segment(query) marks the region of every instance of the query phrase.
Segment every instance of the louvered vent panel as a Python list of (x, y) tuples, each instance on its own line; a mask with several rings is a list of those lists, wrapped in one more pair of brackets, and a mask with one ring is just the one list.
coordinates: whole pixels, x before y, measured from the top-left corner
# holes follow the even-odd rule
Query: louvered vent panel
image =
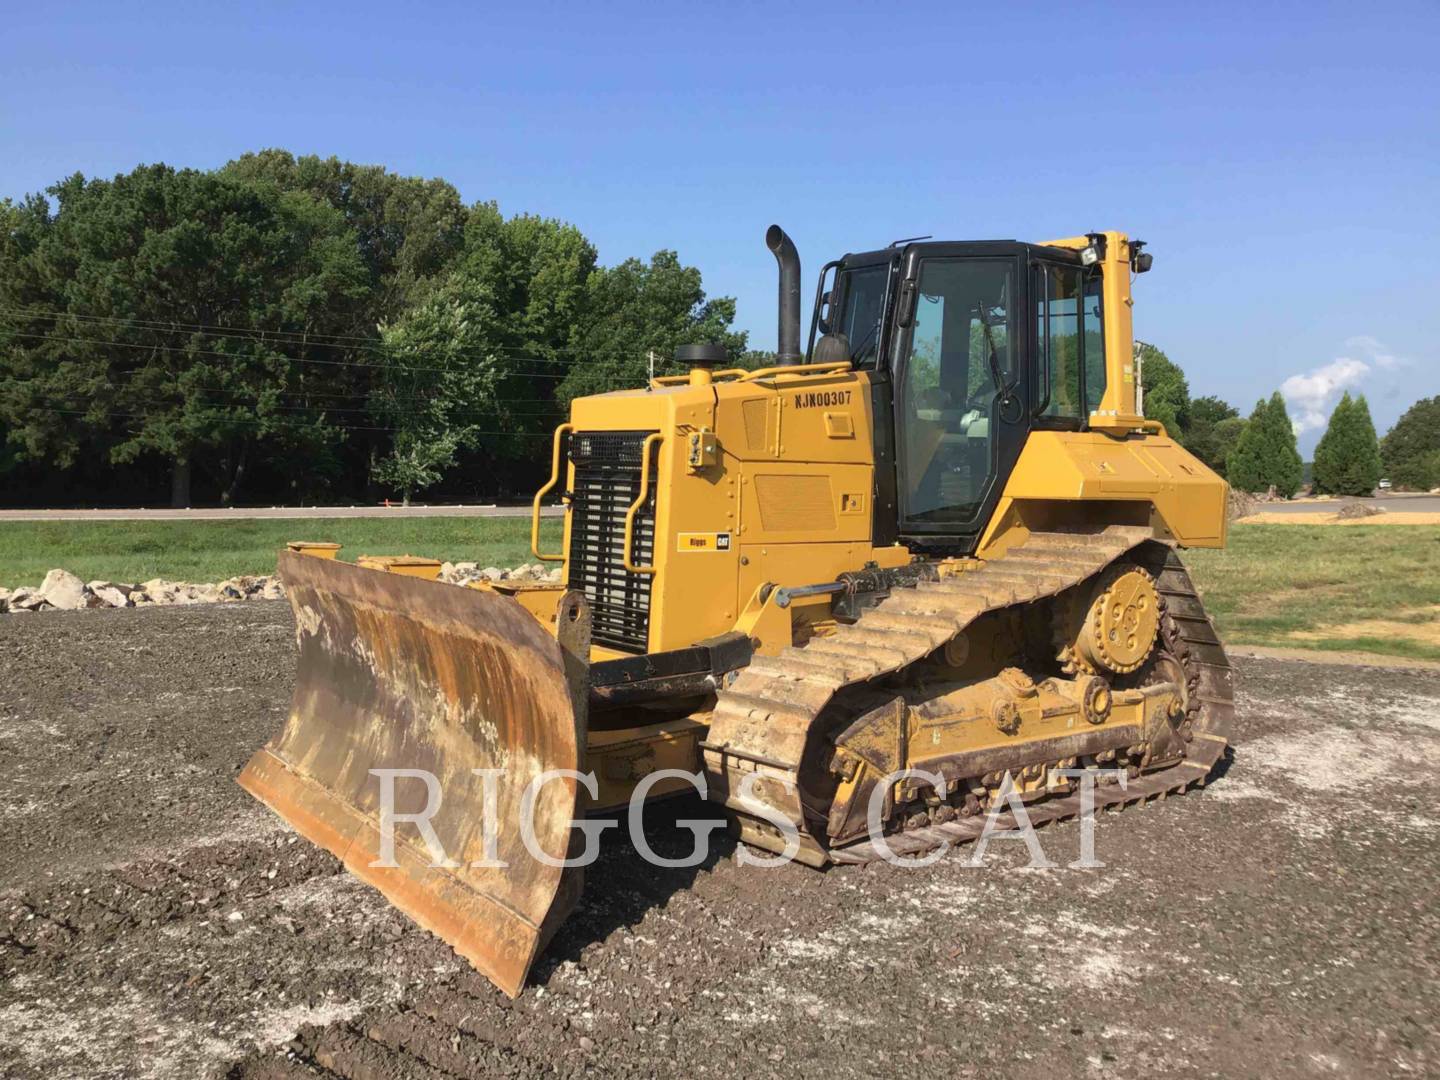
[[(651, 581), (651, 575), (631, 574), (624, 569), (622, 554), (625, 514), (639, 493), (641, 454), (647, 431), (604, 432), (575, 432), (570, 439), (570, 457), (575, 469), (571, 508), (568, 587), (583, 591), (592, 609), (592, 641), (626, 652), (643, 653), (647, 650)], [(656, 485), (653, 460), (649, 498), (636, 516), (631, 561), (637, 565), (653, 565)]]

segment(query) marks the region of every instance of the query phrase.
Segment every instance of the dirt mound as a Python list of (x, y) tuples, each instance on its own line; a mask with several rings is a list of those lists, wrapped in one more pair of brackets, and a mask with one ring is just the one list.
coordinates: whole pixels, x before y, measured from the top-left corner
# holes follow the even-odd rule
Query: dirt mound
[(1229, 491), (1228, 500), (1228, 517), (1231, 522), (1246, 517), (1255, 512), (1259, 501), (1253, 494), (1231, 487)]
[(1384, 513), (1383, 509), (1364, 503), (1357, 502), (1347, 504), (1336, 513), (1337, 520), (1350, 520), (1377, 516)]

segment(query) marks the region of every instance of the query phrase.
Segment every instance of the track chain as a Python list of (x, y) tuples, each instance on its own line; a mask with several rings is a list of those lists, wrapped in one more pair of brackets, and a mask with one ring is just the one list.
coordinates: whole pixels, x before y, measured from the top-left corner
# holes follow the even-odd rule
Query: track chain
[[(747, 758), (773, 770), (784, 768), (796, 782), (810, 729), (840, 690), (896, 672), (928, 655), (986, 613), (1047, 599), (1085, 580), (1125, 554), (1154, 574), (1164, 606), (1161, 631), (1167, 648), (1179, 658), (1189, 675), (1192, 736), (1186, 757), (1178, 763), (1130, 779), (1123, 790), (1117, 785), (1096, 786), (1096, 807), (1120, 806), (1160, 800), (1202, 784), (1226, 749), (1233, 713), (1231, 667), (1192, 581), (1173, 548), (1154, 541), (1148, 527), (1111, 526), (1097, 533), (1033, 532), (1022, 545), (972, 571), (892, 595), (829, 638), (818, 638), (773, 657), (759, 657), (719, 694), (708, 739), (707, 759)], [(896, 833), (886, 839), (892, 853), (916, 857), (943, 844), (973, 840), (984, 830), (986, 815)], [(1026, 807), (1032, 825), (1079, 815), (1079, 794), (1049, 798)], [(828, 850), (831, 862), (854, 864), (874, 861), (883, 855), (870, 841)], [(999, 814), (999, 827), (1014, 827), (1011, 814)]]

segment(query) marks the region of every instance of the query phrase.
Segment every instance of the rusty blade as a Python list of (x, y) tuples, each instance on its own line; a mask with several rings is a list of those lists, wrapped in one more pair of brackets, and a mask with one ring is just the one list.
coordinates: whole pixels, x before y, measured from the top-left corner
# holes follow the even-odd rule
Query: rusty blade
[[(375, 887), (416, 922), (442, 937), (509, 996), (518, 994), (545, 935), (576, 901), (577, 880), (529, 854), (520, 829), (523, 792), (537, 774), (547, 770), (580, 769), (584, 745), (583, 714), (577, 715), (567, 683), (565, 658), (556, 640), (512, 598), (284, 551), (279, 569), (295, 614), (299, 659), (291, 713), (279, 734), (253, 756), (238, 781), (303, 835), (342, 859), (349, 871)], [(451, 866), (441, 864), (415, 824), (395, 823), (394, 866), (374, 865), (380, 858), (380, 780), (373, 769), (426, 770), (439, 781), (439, 809), (429, 821)], [(571, 778), (557, 778), (541, 788), (532, 813), (536, 848), (555, 860), (568, 854), (578, 786)], [(494, 854), (506, 867), (474, 866), (484, 858), (484, 783), (473, 769), (504, 769), (497, 786)], [(399, 776), (393, 784), (396, 815), (423, 811), (429, 794), (424, 780)]]

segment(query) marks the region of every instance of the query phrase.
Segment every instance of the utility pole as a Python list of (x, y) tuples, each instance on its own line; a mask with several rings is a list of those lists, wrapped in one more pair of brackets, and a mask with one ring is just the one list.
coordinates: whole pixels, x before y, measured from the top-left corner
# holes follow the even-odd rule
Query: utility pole
[(654, 377), (655, 353), (653, 349), (647, 350), (648, 372), (649, 379), (653, 381)]

